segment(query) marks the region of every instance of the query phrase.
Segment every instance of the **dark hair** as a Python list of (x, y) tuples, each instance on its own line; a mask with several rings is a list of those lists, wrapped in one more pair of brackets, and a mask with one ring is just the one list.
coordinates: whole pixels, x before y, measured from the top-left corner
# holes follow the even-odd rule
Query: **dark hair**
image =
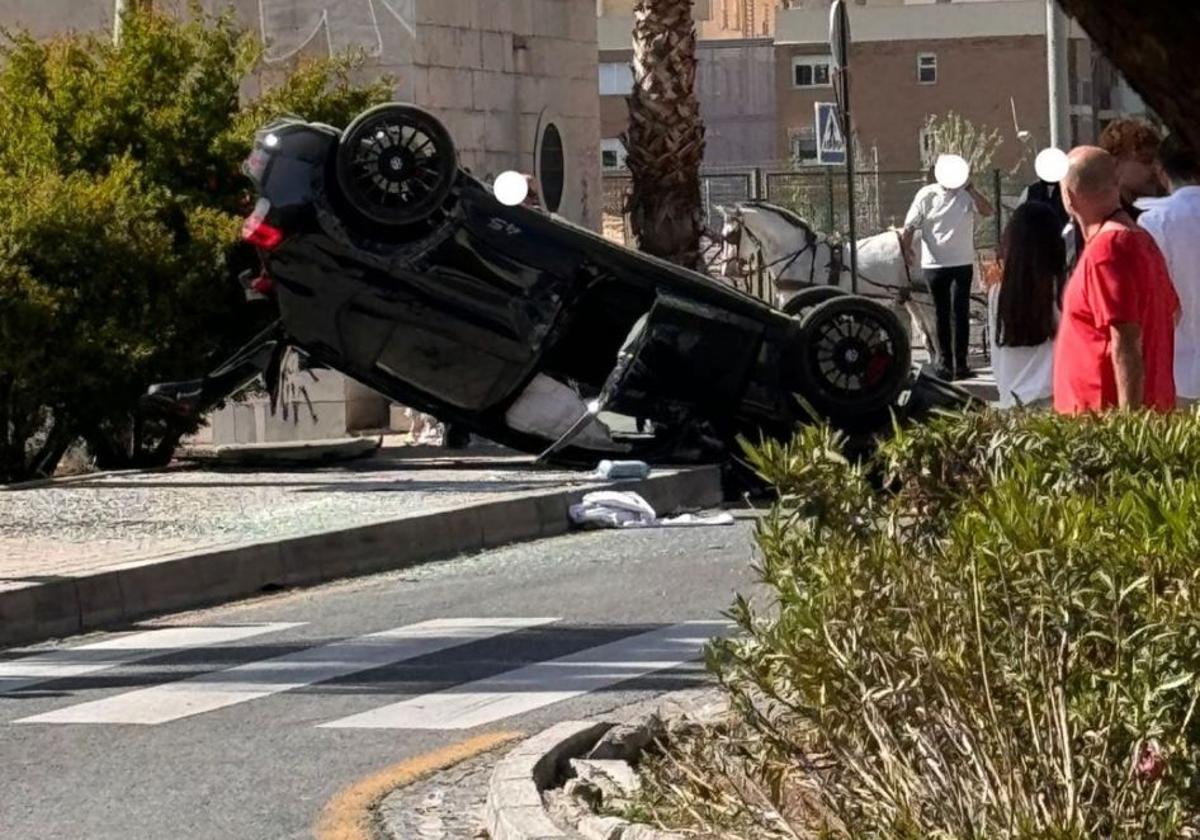
[(1016, 209), (1005, 231), (1002, 247), (1004, 269), (997, 304), (996, 344), (1005, 347), (1034, 347), (1054, 337), (1056, 326), (1056, 308), (1066, 272), (1066, 249), (1058, 219), (1050, 207), (1040, 202), (1026, 202)]
[(1172, 133), (1164, 140), (1159, 152), (1160, 163), (1168, 178), (1176, 184), (1194, 182), (1200, 180), (1200, 161), (1192, 147), (1176, 133)]

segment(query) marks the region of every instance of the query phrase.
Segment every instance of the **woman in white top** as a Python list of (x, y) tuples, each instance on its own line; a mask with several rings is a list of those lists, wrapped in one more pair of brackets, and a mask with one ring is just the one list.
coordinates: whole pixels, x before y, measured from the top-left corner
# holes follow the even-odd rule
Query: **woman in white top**
[(1016, 209), (1006, 230), (1002, 249), (1003, 269), (1001, 282), (989, 291), (989, 307), (992, 362), (1002, 408), (1033, 407), (1047, 404), (1052, 399), (1053, 367), (1053, 343), (1057, 327), (1061, 291), (1065, 283), (1066, 252), (1058, 220), (1051, 208), (1039, 202), (1026, 202)]

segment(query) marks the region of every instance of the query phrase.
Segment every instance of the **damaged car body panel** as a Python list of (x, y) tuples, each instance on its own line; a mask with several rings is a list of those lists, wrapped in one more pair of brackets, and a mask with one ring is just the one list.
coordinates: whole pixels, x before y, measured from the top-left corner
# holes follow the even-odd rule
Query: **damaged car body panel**
[[(431, 116), (408, 105), (387, 105), (365, 113), (344, 132), (324, 125), (284, 120), (261, 131), (246, 169), (260, 196), (243, 236), (258, 248), (280, 315), (279, 323), (211, 376), (195, 382), (155, 386), (150, 401), (178, 412), (204, 412), (261, 370), (271, 377), (281, 347), (295, 347), (314, 363), (338, 370), (393, 399), (511, 447), (572, 462), (591, 462), (615, 452), (653, 462), (719, 461), (726, 456), (738, 435), (784, 437), (818, 413), (853, 432), (871, 433), (887, 426), (915, 386), (904, 331), (887, 310), (861, 298), (798, 320), (709, 277), (618, 246), (589, 231), (534, 209), (502, 205), (489, 187), (458, 167), (448, 133)], [(597, 416), (601, 410), (649, 422), (648, 432), (610, 434)], [(961, 392), (946, 391), (929, 405), (962, 401)]]

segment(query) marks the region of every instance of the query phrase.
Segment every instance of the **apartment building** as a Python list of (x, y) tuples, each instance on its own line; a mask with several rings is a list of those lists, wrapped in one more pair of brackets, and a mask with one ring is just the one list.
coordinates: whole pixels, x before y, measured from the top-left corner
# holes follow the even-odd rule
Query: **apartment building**
[[(1044, 0), (1008, 0), (1004, 2), (968, 2), (937, 4), (882, 4), (852, 9), (853, 45), (851, 49), (853, 109), (858, 144), (878, 157), (878, 168), (887, 171), (920, 169), (927, 165), (929, 146), (923, 132), (928, 116), (957, 112), (975, 125), (999, 130), (1003, 139), (996, 163), (1005, 169), (1036, 154), (1035, 144), (1048, 142), (1047, 68)], [(815, 163), (817, 146), (814, 125), (815, 103), (833, 99), (828, 36), (828, 9), (810, 6), (781, 11), (776, 42), (777, 121), (777, 156), (802, 164)], [(1027, 144), (1017, 136), (1027, 131)]]
[[(750, 161), (773, 160), (777, 154), (774, 136), (776, 123), (775, 54), (774, 40), (780, 6), (778, 0), (697, 0), (694, 9), (698, 38), (697, 90), (708, 130), (706, 163), (711, 166), (737, 165)], [(600, 72), (602, 159), (606, 170), (622, 169), (625, 153), (619, 139), (627, 124), (626, 97), (632, 86), (632, 0), (597, 0)]]
[[(996, 164), (1008, 169), (1028, 161), (1049, 141), (1045, 0), (851, 0), (854, 113), (858, 143), (882, 170), (916, 170), (928, 163), (929, 146), (922, 132), (928, 116), (957, 112), (977, 125), (997, 129), (1003, 138)], [(698, 4), (698, 92), (708, 129), (708, 166), (799, 166), (816, 163), (815, 103), (833, 100), (832, 75), (828, 44), (828, 0), (785, 0), (771, 4), (767, 34), (750, 36), (744, 28), (747, 0), (715, 0)], [(1106, 122), (1122, 114), (1144, 114), (1146, 108), (1075, 26), (1069, 40), (1072, 141), (1093, 142)], [(624, 98), (631, 85), (631, 0), (601, 0), (599, 14), (602, 159), (605, 170), (619, 169), (624, 161), (619, 138), (628, 118)], [(754, 11), (755, 22), (768, 20), (765, 8)]]

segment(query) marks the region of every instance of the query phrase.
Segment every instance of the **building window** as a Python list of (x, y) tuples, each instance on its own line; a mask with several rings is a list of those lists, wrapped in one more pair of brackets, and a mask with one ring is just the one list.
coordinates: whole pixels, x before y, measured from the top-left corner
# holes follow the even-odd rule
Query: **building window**
[(1079, 106), (1090, 107), (1092, 103), (1093, 91), (1093, 83), (1091, 79), (1086, 79), (1076, 78), (1071, 86), (1071, 105)]
[(602, 169), (607, 171), (625, 170), (627, 156), (625, 148), (621, 140), (614, 138), (602, 139), (601, 148)]
[(565, 184), (565, 157), (562, 136), (554, 123), (548, 123), (542, 135), (539, 158), (539, 179), (542, 189), (542, 196), (546, 209), (553, 213), (558, 211), (562, 201)]
[(818, 57), (798, 56), (793, 59), (793, 79), (794, 87), (799, 88), (826, 87), (831, 86), (831, 68), (832, 62), (829, 57)]
[(810, 126), (791, 129), (789, 133), (792, 162), (797, 165), (809, 165), (818, 163), (818, 153), (816, 132), (814, 128)]
[(936, 54), (928, 53), (923, 53), (918, 55), (917, 62), (917, 71), (918, 83), (928, 85), (936, 84), (938, 80), (938, 67)]
[(633, 82), (632, 68), (628, 63), (620, 62), (599, 64), (599, 89), (601, 95), (616, 95), (627, 96), (632, 92)]

